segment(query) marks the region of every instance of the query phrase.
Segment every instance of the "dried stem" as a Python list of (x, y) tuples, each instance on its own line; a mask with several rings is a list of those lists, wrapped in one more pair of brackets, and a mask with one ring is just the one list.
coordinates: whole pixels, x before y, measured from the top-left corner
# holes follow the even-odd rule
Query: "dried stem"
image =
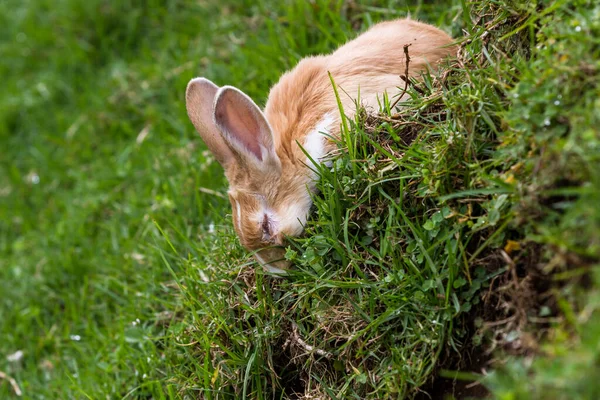
[(5, 373), (1, 371), (0, 372), (0, 380), (2, 379), (7, 380), (12, 387), (14, 392), (15, 392), (16, 396), (22, 396), (22, 392), (15, 379), (9, 376)]
[(397, 98), (391, 106), (390, 109), (393, 109), (404, 95), (407, 91), (409, 83), (409, 68), (410, 58), (408, 50), (411, 44), (407, 44), (403, 46), (403, 47), (405, 58), (405, 73), (404, 75), (400, 75), (400, 78), (404, 80), (405, 84), (404, 88), (402, 92)]
[(300, 336), (298, 332), (298, 327), (296, 323), (292, 321), (293, 335), (292, 340), (301, 347), (305, 349), (309, 353), (315, 353), (323, 357), (328, 358), (332, 358), (333, 354), (324, 350), (316, 348), (306, 343)]

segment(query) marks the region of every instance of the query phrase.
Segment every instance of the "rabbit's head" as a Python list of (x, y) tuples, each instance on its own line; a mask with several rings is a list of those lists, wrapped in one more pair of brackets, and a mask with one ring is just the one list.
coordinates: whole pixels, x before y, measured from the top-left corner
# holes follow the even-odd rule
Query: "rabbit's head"
[(285, 157), (280, 158), (276, 152), (276, 141), (269, 123), (257, 105), (246, 95), (234, 87), (226, 86), (220, 88), (205, 78), (196, 78), (189, 82), (186, 92), (186, 106), (189, 117), (208, 147), (223, 167), (230, 185), (228, 195), (232, 206), (233, 224), (241, 242), (247, 249), (255, 251), (256, 259), (269, 270), (279, 272), (289, 265), (284, 259), (284, 242), (286, 237), (301, 234), (312, 203), (307, 186), (313, 185), (309, 168), (300, 168)]

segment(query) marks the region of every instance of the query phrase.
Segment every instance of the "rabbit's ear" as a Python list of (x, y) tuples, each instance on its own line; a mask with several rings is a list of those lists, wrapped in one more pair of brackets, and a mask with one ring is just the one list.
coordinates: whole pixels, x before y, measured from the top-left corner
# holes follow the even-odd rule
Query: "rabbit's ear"
[(234, 149), (242, 156), (256, 163), (260, 166), (279, 164), (279, 160), (275, 151), (272, 131), (265, 117), (257, 105), (245, 94), (236, 88), (229, 86), (224, 86), (217, 92), (214, 111), (215, 124)]
[(225, 169), (234, 159), (234, 155), (217, 128), (213, 120), (213, 104), (219, 87), (209, 80), (204, 78), (195, 78), (190, 81), (186, 90), (186, 107), (188, 115), (193, 124), (211, 152)]

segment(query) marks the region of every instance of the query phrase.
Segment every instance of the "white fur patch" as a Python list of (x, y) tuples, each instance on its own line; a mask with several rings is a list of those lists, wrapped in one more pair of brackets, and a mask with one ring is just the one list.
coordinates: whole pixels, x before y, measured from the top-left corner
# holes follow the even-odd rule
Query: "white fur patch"
[(282, 232), (289, 236), (297, 236), (301, 234), (304, 229), (311, 205), (310, 198), (308, 198), (308, 201), (304, 202), (301, 201), (290, 204), (279, 210), (280, 212), (279, 218), (280, 218), (279, 224), (280, 232)]
[[(329, 135), (330, 131), (329, 130), (334, 120), (334, 119), (328, 112), (319, 123), (307, 135), (303, 146), (306, 151), (315, 162), (321, 162), (325, 155), (325, 142), (326, 138), (325, 135)], [(307, 165), (312, 165), (311, 161), (307, 158)]]
[(241, 209), (240, 205), (238, 201), (234, 199), (235, 204), (236, 208), (236, 217), (237, 227), (239, 232), (242, 232), (241, 225)]

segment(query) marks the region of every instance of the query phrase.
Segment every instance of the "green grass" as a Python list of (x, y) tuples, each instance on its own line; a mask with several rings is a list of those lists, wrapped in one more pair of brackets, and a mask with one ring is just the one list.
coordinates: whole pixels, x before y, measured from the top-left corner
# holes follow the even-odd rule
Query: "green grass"
[[(288, 398), (296, 392), (308, 398), (411, 398), (423, 390), (435, 391), (441, 375), (478, 378), (482, 369), (460, 356), (492, 350), (483, 384), (501, 399), (598, 398), (598, 262), (600, 258), (599, 91), (600, 7), (589, 1), (467, 3), (453, 0), (440, 5), (388, 1), (340, 2), (271, 1), (63, 2), (7, 0), (0, 7), (0, 220), (0, 371), (13, 379), (27, 398)], [(205, 76), (220, 84), (236, 85), (264, 104), (269, 86), (305, 55), (329, 51), (370, 24), (409, 13), (444, 28), (462, 42), (459, 60), (447, 66), (447, 73), (410, 84), (411, 101), (394, 111), (383, 98), (381, 115), (360, 114), (349, 123), (332, 169), (318, 167), (322, 180), (306, 235), (291, 244), (286, 255), (296, 263), (293, 272), (283, 280), (264, 273), (239, 245), (233, 232), (222, 171), (205, 149), (185, 114), (183, 92), (190, 77)], [(0, 376), (0, 398), (11, 398), (16, 390)]]

